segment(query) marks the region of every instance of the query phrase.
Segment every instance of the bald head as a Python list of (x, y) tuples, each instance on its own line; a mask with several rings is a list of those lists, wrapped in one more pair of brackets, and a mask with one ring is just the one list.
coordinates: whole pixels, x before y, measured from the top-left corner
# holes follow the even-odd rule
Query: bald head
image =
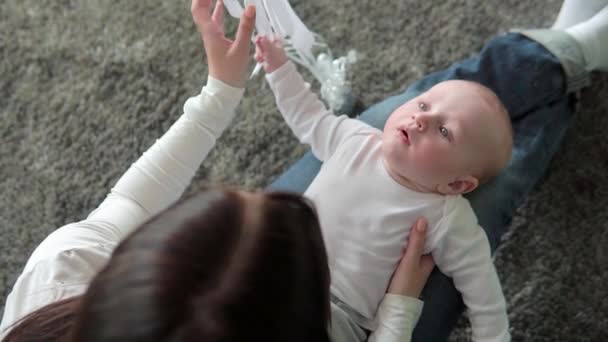
[(460, 91), (471, 93), (471, 101), (478, 101), (479, 109), (478, 116), (479, 124), (479, 128), (470, 133), (477, 136), (478, 145), (475, 147), (479, 155), (478, 163), (473, 170), (475, 176), (479, 179), (480, 183), (484, 183), (498, 175), (506, 166), (510, 160), (513, 142), (513, 136), (512, 127), (509, 114), (505, 107), (495, 93), (487, 87), (479, 83), (470, 81), (460, 80), (451, 80), (444, 83), (452, 83), (457, 86)]
[(425, 189), (444, 194), (456, 194), (470, 192), (480, 184), (497, 175), (510, 160), (512, 144), (512, 131), (508, 113), (496, 95), (488, 88), (475, 82), (456, 80), (451, 80), (437, 84), (427, 91), (405, 103), (394, 111), (386, 122), (383, 133), (383, 153), (388, 169), (399, 179), (416, 184), (416, 188)]

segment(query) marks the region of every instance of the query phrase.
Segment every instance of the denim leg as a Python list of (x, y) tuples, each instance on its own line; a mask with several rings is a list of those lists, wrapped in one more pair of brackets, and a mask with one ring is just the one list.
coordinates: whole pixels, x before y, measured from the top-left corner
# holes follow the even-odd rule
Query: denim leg
[[(430, 74), (409, 86), (406, 91), (372, 106), (361, 115), (360, 119), (377, 128), (382, 128), (389, 115), (399, 106), (442, 81), (456, 79), (476, 81), (492, 89), (499, 97), (511, 115), (514, 131), (514, 147), (512, 160), (503, 173), (493, 181), (484, 185), (468, 196), (483, 228), (487, 233), (493, 252), (497, 246), (516, 209), (544, 173), (551, 158), (555, 153), (571, 120), (571, 103), (566, 93), (566, 80), (561, 66), (556, 57), (538, 43), (519, 34), (507, 34), (496, 37), (488, 43), (479, 55), (456, 63), (444, 70)], [(464, 307), (460, 295), (453, 286), (451, 279), (434, 270), (423, 292), (425, 303), (422, 315), (414, 333), (414, 341), (445, 341)], [(274, 190), (285, 190), (303, 193), (319, 170), (321, 163), (308, 153), (272, 184), (270, 188)]]

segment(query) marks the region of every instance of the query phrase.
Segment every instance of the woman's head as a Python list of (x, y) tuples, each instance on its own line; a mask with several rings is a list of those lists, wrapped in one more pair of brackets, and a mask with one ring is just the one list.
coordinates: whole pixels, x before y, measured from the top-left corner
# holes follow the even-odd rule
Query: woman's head
[(206, 341), (326, 341), (329, 318), (329, 270), (322, 237), (314, 210), (301, 196), (283, 193), (255, 194), (220, 190), (208, 190), (188, 198), (147, 222), (118, 246), (105, 268), (96, 276), (78, 305), (74, 327), (69, 339), (75, 341), (190, 341), (202, 339)]

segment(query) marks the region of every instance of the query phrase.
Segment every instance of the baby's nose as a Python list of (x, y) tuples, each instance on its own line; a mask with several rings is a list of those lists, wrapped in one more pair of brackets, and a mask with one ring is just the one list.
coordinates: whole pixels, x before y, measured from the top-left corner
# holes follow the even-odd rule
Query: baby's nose
[(426, 116), (422, 115), (418, 115), (412, 117), (419, 131), (423, 131), (425, 130), (428, 123)]

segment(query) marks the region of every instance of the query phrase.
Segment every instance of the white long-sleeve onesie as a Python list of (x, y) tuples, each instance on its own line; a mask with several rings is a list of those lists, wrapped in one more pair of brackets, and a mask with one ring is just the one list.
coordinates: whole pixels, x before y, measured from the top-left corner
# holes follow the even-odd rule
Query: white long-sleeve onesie
[(387, 288), (391, 276), (399, 260), (411, 226), (418, 217), (425, 217), (429, 223), (425, 252), (431, 252), (439, 270), (452, 278), (466, 303), (475, 341), (510, 341), (505, 302), (498, 277), (492, 261), (488, 240), (467, 200), (461, 196), (447, 196), (416, 192), (400, 185), (390, 177), (383, 164), (381, 131), (359, 121), (342, 116), (337, 117), (325, 108), (301, 77), (292, 63), (288, 62), (267, 77), (281, 113), (296, 136), (304, 143), (309, 144), (314, 155), (325, 163), (304, 195), (315, 203), (328, 252), (331, 274), (331, 289), (333, 294), (368, 320), (356, 322), (367, 328), (374, 329), (373, 321), (379, 304)]

